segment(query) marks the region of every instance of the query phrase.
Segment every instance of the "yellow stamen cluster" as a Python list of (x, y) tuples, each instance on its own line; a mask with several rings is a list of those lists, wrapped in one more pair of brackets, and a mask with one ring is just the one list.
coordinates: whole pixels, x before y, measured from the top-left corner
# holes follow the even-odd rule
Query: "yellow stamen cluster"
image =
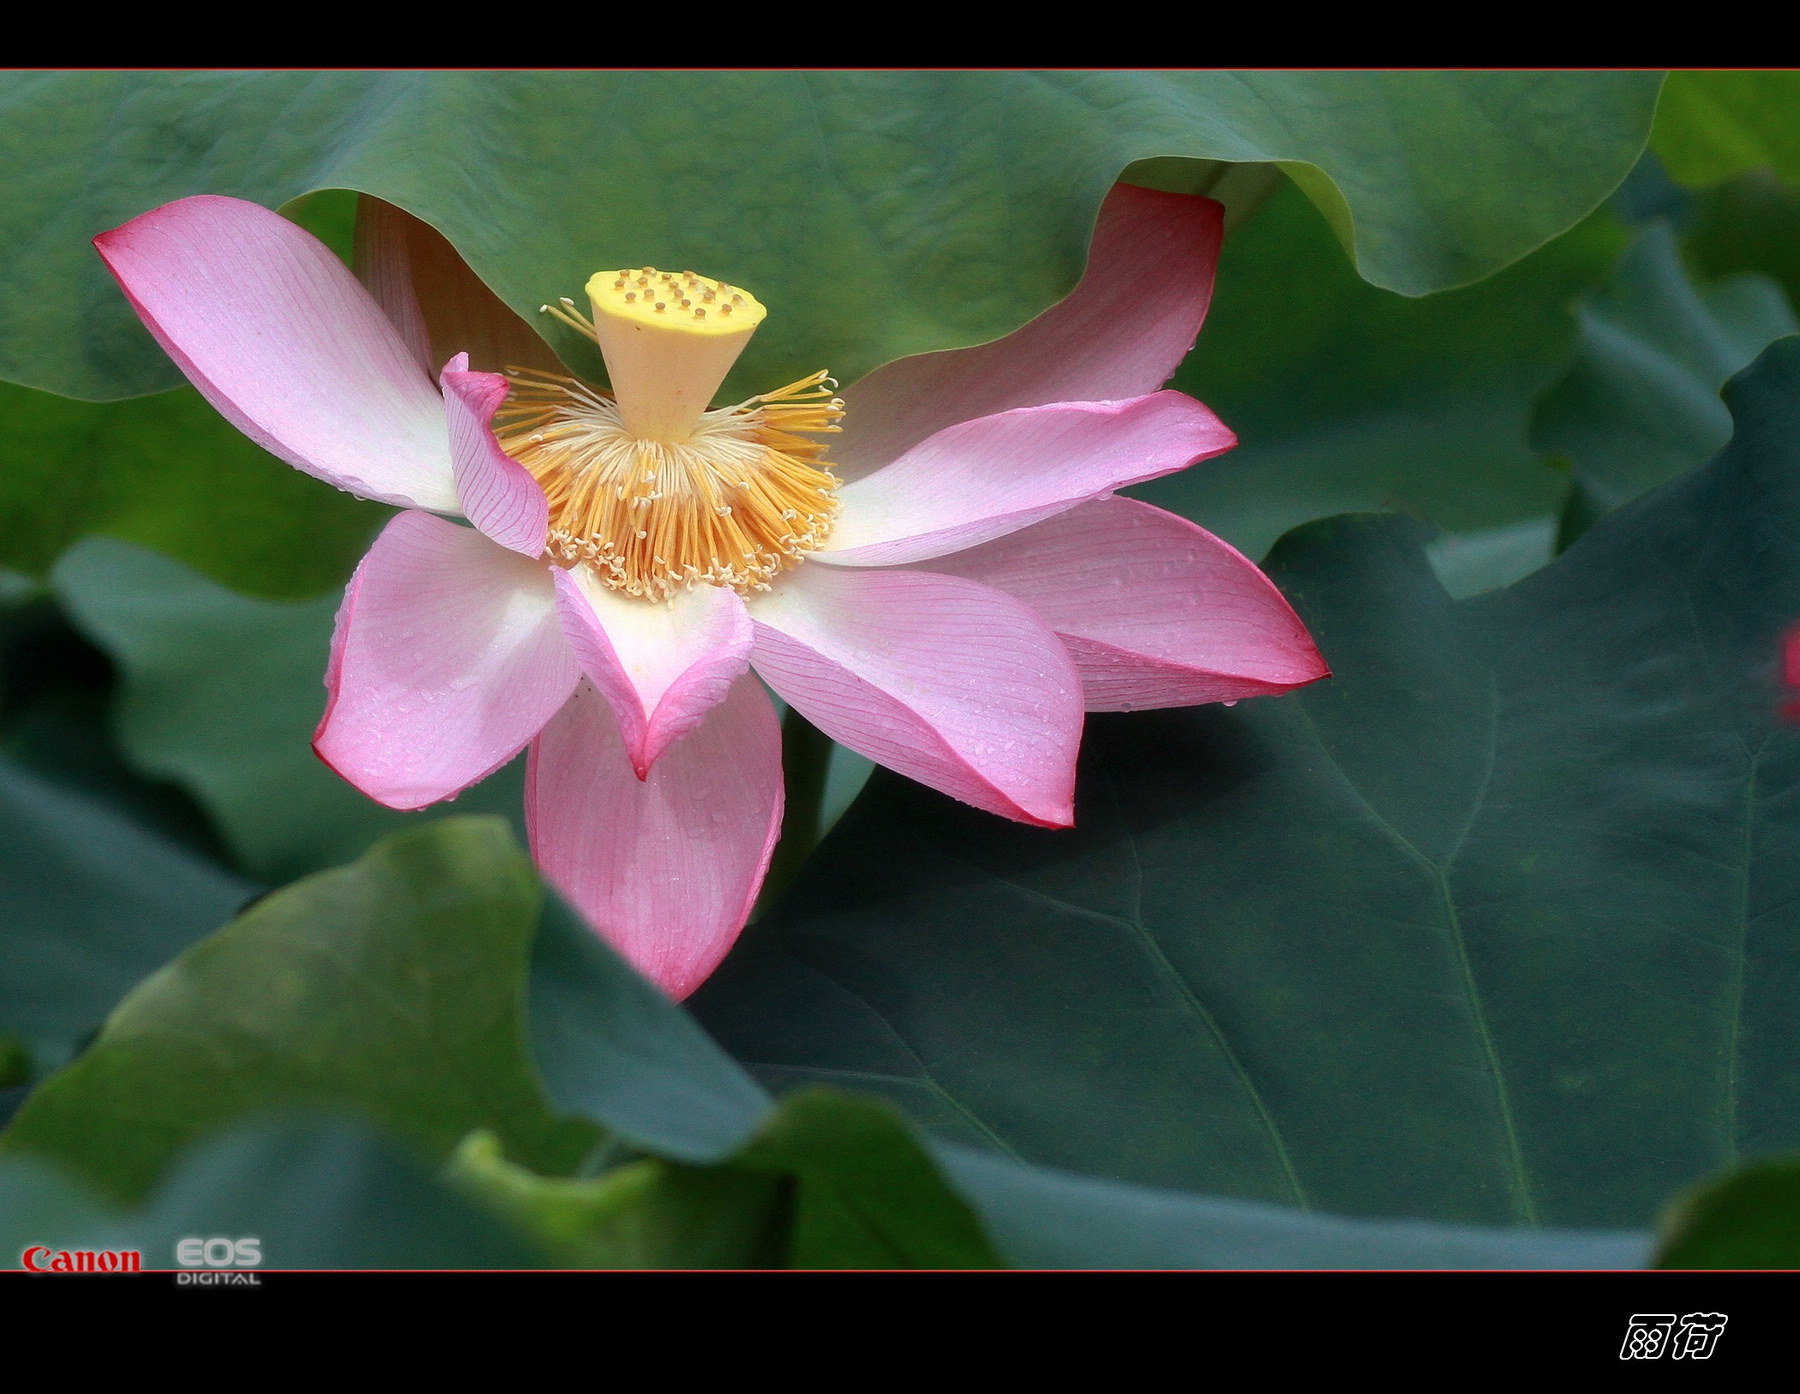
[(595, 313), (591, 322), (567, 299), (542, 309), (597, 343), (607, 363), (611, 392), (571, 378), (519, 368), (507, 371), (513, 390), (493, 422), (500, 443), (544, 488), (550, 508), (549, 553), (564, 564), (587, 565), (603, 585), (657, 602), (704, 582), (744, 591), (768, 589), (772, 578), (824, 543), (836, 514), (838, 480), (822, 462), (826, 444), (810, 437), (836, 432), (844, 410), (834, 382), (824, 371), (732, 406), (708, 409), (713, 395), (766, 312), (749, 292), (709, 278), (645, 268), (594, 274), (586, 288)]
[(697, 582), (766, 591), (770, 579), (824, 542), (835, 516), (837, 479), (821, 461), (825, 444), (798, 433), (835, 432), (843, 411), (824, 372), (736, 405), (704, 412), (685, 441), (671, 442), (641, 438), (625, 429), (614, 397), (577, 380), (524, 370), (508, 372), (514, 390), (494, 422), (501, 445), (543, 485), (550, 507), (549, 551), (565, 563), (586, 563), (604, 584), (632, 595), (661, 601)]

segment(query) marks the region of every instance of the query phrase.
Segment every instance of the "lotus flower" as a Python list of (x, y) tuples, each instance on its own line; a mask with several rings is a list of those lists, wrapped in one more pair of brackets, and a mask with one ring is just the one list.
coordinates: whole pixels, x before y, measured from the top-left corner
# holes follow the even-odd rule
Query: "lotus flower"
[(1085, 278), (1069, 297), (1001, 341), (890, 362), (839, 396), (823, 373), (737, 404), (712, 408), (712, 397), (765, 310), (745, 288), (693, 274), (629, 267), (590, 280), (591, 321), (568, 300), (545, 309), (598, 342), (612, 391), (571, 378), (429, 227), (366, 198), (358, 279), (319, 241), (269, 210), (230, 198), (195, 196), (152, 210), (95, 242), (149, 330), (214, 406), (263, 448), (341, 489), (400, 506), (348, 583), (331, 646), (316, 752), (343, 777), (383, 805), (412, 810), (458, 794), (530, 746), (525, 816), (540, 869), (638, 969), (679, 999), (711, 973), (745, 923), (781, 829), (780, 729), (765, 683), (832, 739), (956, 799), (1027, 824), (1069, 826), (1083, 711), (1167, 707), (1281, 693), (1327, 672), (1301, 622), (1255, 565), (1196, 525), (1113, 492), (1221, 453), (1236, 440), (1205, 406), (1161, 386), (1194, 342), (1210, 297), (1222, 221), (1213, 202), (1119, 185), (1104, 202)]

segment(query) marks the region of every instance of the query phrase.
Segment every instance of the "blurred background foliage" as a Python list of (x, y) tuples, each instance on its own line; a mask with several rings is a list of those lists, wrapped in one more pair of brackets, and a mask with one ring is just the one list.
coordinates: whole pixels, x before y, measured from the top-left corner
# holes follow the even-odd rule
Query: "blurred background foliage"
[[(1580, 577), (1633, 575), (1635, 553), (1706, 506), (1748, 517), (1723, 482), (1624, 521), (1564, 567), (1510, 593), (1609, 514), (1711, 459), (1734, 432), (1719, 388), (1794, 328), (1800, 256), (1800, 77), (1686, 73), (1655, 75), (733, 76), (702, 91), (640, 74), (601, 101), (541, 80), (453, 75), (23, 75), (0, 119), (0, 161), (17, 193), (0, 226), (0, 712), (0, 1122), (0, 1231), (164, 1248), (185, 1232), (258, 1232), (279, 1264), (1615, 1266), (1651, 1262), (1657, 1202), (1750, 1154), (1800, 1143), (1778, 1110), (1608, 1175), (1604, 1157), (1638, 1145), (1558, 1110), (1641, 1108), (1505, 1015), (1577, 1010), (1570, 996), (1507, 1008), (1504, 985), (1541, 983), (1550, 960), (1483, 948), (1452, 890), (1464, 844), (1419, 854), (1439, 877), (1481, 1037), (1517, 1076), (1498, 1114), (1424, 1090), (1400, 1106), (1367, 1080), (1340, 1083), (1357, 1125), (1283, 1085), (1307, 1055), (1264, 1039), (1296, 989), (1221, 983), (1264, 938), (1248, 889), (1214, 883), (1217, 904), (1171, 909), (1102, 905), (1132, 935), (1107, 992), (1057, 980), (1065, 924), (1119, 891), (1121, 846), (1101, 800), (1143, 750), (1184, 760), (1190, 785), (1136, 790), (1180, 832), (1173, 858), (1262, 868), (1269, 820), (1286, 828), (1322, 796), (1271, 790), (1296, 739), (1336, 752), (1376, 822), (1405, 823), (1384, 769), (1415, 776), (1424, 820), (1475, 830), (1473, 722), (1509, 612), (1650, 636), (1667, 683), (1633, 700), (1726, 705), (1706, 645), (1655, 628), (1671, 599)], [(1334, 686), (1261, 709), (1099, 722), (1076, 842), (970, 827), (957, 854), (1050, 899), (1010, 919), (932, 897), (964, 885), (918, 844), (918, 827), (963, 827), (954, 809), (882, 777), (696, 1005), (731, 1053), (641, 983), (540, 889), (523, 854), (516, 765), (446, 807), (397, 815), (343, 785), (309, 751), (337, 591), (389, 510), (340, 494), (257, 451), (177, 379), (92, 260), (90, 235), (182, 193), (226, 191), (280, 206), (348, 258), (357, 188), (432, 220), (519, 307), (620, 259), (701, 263), (724, 244), (765, 300), (794, 308), (748, 369), (852, 367), (1006, 332), (1073, 284), (1100, 196), (1117, 175), (1222, 198), (1230, 225), (1209, 322), (1174, 380), (1239, 432), (1236, 452), (1136, 491), (1262, 558), (1289, 531), (1347, 511), (1408, 514), (1418, 532), (1303, 530), (1272, 563), (1341, 674)], [(1754, 855), (1788, 856), (1782, 734), (1744, 717), (1745, 765), (1655, 766), (1609, 746), (1592, 777), (1651, 791), (1595, 815), (1618, 838), (1709, 782), (1766, 814)], [(1793, 1180), (1775, 1164), (1669, 1210), (1660, 1261), (1796, 1263)], [(1396, 1056), (1468, 1048), (1467, 1026), (1410, 1024), (1398, 961), (1325, 950), (1320, 981), (1356, 971), (1378, 987), (1363, 1008), (1312, 1018), (1309, 1048), (1372, 1049), (1357, 1015), (1397, 1021)], [(519, 150), (559, 121), (574, 152), (628, 139), (653, 156), (606, 191)], [(1730, 661), (1753, 664), (1799, 572), (1747, 573), (1697, 558), (1687, 584), (1773, 597)], [(1745, 854), (1744, 941), (1726, 951), (1723, 985), (1774, 995), (1800, 950), (1750, 945), (1753, 854)], [(1338, 899), (1368, 847), (1321, 832), (1282, 877)], [(1211, 1043), (1146, 1064), (1108, 1036), (1172, 1011)], [(1570, 888), (1645, 875), (1613, 850), (1589, 849), (1543, 884)], [(1755, 1033), (1776, 1077), (1799, 1069), (1800, 1019), (1771, 1007)], [(851, 804), (869, 765), (838, 750), (820, 834)], [(1709, 1078), (1655, 1106), (1713, 1118), (1727, 1094)], [(1669, 939), (1611, 940), (1575, 937), (1584, 955), (1667, 955)], [(1368, 914), (1415, 894), (1400, 865), (1373, 874)], [(458, 158), (421, 133), (452, 118), (488, 138)], [(1597, 666), (1596, 730), (1648, 708), (1616, 705)], [(1572, 742), (1581, 721), (1556, 717), (1515, 741)], [(878, 888), (854, 915), (832, 905), (842, 885)], [(1675, 1029), (1657, 1020), (1616, 1035), (1652, 1043)], [(1420, 656), (1439, 623), (1455, 662)], [(923, 970), (889, 950), (924, 935)], [(1704, 897), (1684, 867), (1666, 898)], [(1789, 390), (1765, 359), (1763, 396)], [(814, 977), (769, 969), (785, 953)]]

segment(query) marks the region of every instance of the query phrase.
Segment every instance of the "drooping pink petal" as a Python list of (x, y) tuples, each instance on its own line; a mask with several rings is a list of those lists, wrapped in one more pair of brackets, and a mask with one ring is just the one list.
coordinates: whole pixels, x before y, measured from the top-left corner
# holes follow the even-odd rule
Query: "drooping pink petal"
[(358, 201), (353, 261), (356, 273), (403, 337), (428, 375), (454, 353), (468, 352), (473, 369), (492, 372), (513, 364), (558, 373), (565, 371), (547, 344), (470, 270), (456, 250), (435, 228), (394, 205), (363, 193)]
[(965, 579), (919, 571), (869, 571), (809, 566), (783, 577), (770, 593), (754, 596), (748, 604), (757, 634), (751, 663), (776, 692), (834, 740), (890, 768), (977, 807), (1020, 821), (1052, 827), (1071, 824), (1075, 761), (1083, 720), (1080, 681), (1062, 644), (1022, 601)]
[(488, 424), (510, 389), (506, 378), (497, 373), (468, 372), (468, 353), (459, 353), (448, 362), (440, 375), (456, 491), (463, 514), (483, 533), (507, 548), (536, 559), (544, 552), (548, 529), (548, 503), (542, 488), (526, 468), (503, 451)]
[(1120, 487), (1167, 474), (1232, 448), (1237, 439), (1206, 407), (1181, 393), (1165, 391), (1123, 402), (1071, 402), (1005, 412), (943, 429), (889, 465), (841, 488), (841, 511), (817, 560), (840, 566), (886, 566), (941, 556), (989, 541)]
[(527, 774), (526, 813), (534, 857), (544, 875), (634, 967), (678, 1001), (693, 991), (719, 963), (747, 920), (779, 834), (783, 803), (779, 723), (768, 697), (752, 676), (739, 677), (726, 698), (640, 782), (623, 747), (617, 719), (606, 700), (586, 681), (532, 745)]
[(1222, 234), (1222, 207), (1210, 199), (1154, 191), (1116, 184), (1101, 207), (1083, 279), (1069, 296), (1015, 332), (989, 344), (899, 359), (872, 372), (843, 393), (849, 411), (832, 448), (833, 468), (850, 480), (891, 461), (927, 437), (954, 423), (1021, 407), (1068, 401), (1118, 400), (1149, 394), (1163, 385), (1195, 342), (1209, 304)]
[(639, 779), (646, 778), (655, 762), (724, 700), (749, 663), (754, 631), (742, 600), (728, 588), (700, 585), (660, 603), (648, 603), (602, 586), (586, 567), (573, 570), (554, 568), (558, 606), (566, 638), (587, 676), (614, 710), (629, 759)]
[(313, 744), (321, 759), (366, 794), (391, 807), (412, 810), (448, 797), (492, 773), (520, 750), (559, 709), (579, 680), (579, 670), (560, 629), (549, 568), (500, 547), (478, 532), (421, 512), (407, 511), (390, 521), (356, 571), (339, 612), (327, 679), (329, 698)]
[(972, 550), (932, 561), (929, 567), (999, 588), (1027, 602), (1064, 642), (1082, 677), (1087, 710), (1132, 710), (1190, 705), (1277, 694), (1330, 675), (1308, 632), (1273, 582), (1235, 549), (1192, 523), (1141, 502), (1116, 498), (1085, 503), (1067, 513)]
[(95, 239), (96, 247), (148, 328), (209, 402), (252, 440), (298, 468), (359, 495), (405, 506), (454, 511), (457, 506), (441, 398), (400, 337), (350, 271), (317, 239), (273, 212), (242, 200), (198, 195), (165, 205)]

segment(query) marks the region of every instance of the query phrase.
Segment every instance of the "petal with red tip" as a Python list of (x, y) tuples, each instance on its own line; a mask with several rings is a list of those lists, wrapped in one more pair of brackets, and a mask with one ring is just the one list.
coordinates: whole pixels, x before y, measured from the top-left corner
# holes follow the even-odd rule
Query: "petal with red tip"
[(286, 219), (251, 202), (198, 195), (165, 205), (95, 239), (96, 247), (146, 325), (209, 402), (252, 440), (298, 468), (355, 494), (399, 505), (453, 512), (457, 506), (441, 398), (401, 338), (354, 276), (321, 242)]
[(883, 566), (929, 559), (977, 546), (1123, 486), (1167, 474), (1232, 448), (1237, 438), (1204, 406), (1181, 393), (1165, 391), (1123, 402), (1071, 402), (1007, 412), (946, 428), (907, 452), (902, 458), (840, 489), (840, 512), (817, 560), (840, 566)]
[(1131, 499), (1098, 500), (968, 552), (937, 559), (929, 566), (1001, 589), (1027, 602), (1064, 642), (1083, 680), (1087, 710), (1130, 710), (1182, 706), (1277, 694), (1330, 675), (1308, 632), (1280, 592), (1256, 566), (1227, 544), (1186, 520)]
[(1075, 763), (1083, 719), (1080, 681), (1061, 643), (1022, 601), (966, 579), (915, 571), (804, 567), (747, 603), (757, 631), (752, 664), (776, 692), (831, 738), (877, 762), (972, 805), (1020, 821), (1055, 827), (1071, 824)]
[(1211, 199), (1115, 184), (1100, 209), (1084, 277), (1070, 295), (1012, 334), (980, 346), (912, 356), (882, 366), (846, 390), (847, 417), (832, 450), (833, 468), (851, 480), (888, 463), (939, 430), (966, 420), (1017, 408), (1066, 401), (1111, 401), (1142, 396), (1162, 387), (1194, 343), (1208, 309), (1222, 236), (1222, 207)]

